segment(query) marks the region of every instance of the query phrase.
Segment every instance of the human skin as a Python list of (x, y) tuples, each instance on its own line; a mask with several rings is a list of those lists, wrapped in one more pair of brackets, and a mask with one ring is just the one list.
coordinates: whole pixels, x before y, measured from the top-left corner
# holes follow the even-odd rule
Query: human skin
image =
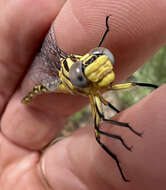
[(135, 105), (117, 115), (113, 119), (130, 123), (138, 131), (144, 131), (143, 138), (139, 138), (126, 129), (109, 125), (103, 127), (106, 131), (122, 135), (127, 144), (134, 146), (133, 151), (129, 152), (117, 141), (105, 137), (101, 139), (118, 157), (126, 177), (131, 180), (128, 184), (123, 181), (113, 159), (108, 156), (95, 141), (92, 125), (78, 130), (69, 137), (54, 144), (46, 149), (41, 153), (43, 149), (58, 133), (62, 129), (67, 118), (82, 107), (88, 102), (87, 98), (65, 94), (51, 94), (37, 97), (30, 105), (21, 105), (21, 100), (26, 94), (28, 89), (32, 88), (26, 73), (51, 23), (55, 18), (55, 31), (58, 45), (68, 53), (83, 54), (97, 46), (105, 27), (105, 16), (112, 14), (109, 23), (111, 29), (102, 46), (109, 48), (115, 56), (116, 60), (115, 69), (117, 83), (132, 73), (154, 54), (166, 41), (166, 27), (165, 23), (166, 13), (166, 1), (142, 0), (137, 1), (123, 0), (118, 1), (110, 0), (81, 0), (77, 1), (71, 0), (41, 0), (35, 1), (31, 0), (13, 1), (1, 0), (0, 5), (0, 90), (1, 131), (0, 138), (0, 188), (4, 190), (44, 190), (50, 188), (54, 190), (96, 190), (101, 189), (106, 190), (152, 189), (164, 189), (166, 185), (166, 167), (165, 163), (166, 157), (165, 147), (166, 143), (166, 130), (165, 123), (166, 101), (165, 97), (166, 89), (165, 84)]

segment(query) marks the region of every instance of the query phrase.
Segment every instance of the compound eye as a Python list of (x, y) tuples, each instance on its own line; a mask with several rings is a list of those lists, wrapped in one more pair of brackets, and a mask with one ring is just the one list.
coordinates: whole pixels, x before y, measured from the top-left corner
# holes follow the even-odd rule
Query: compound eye
[(79, 88), (83, 88), (87, 87), (87, 83), (88, 83), (86, 78), (83, 72), (83, 67), (81, 62), (75, 62), (71, 67), (69, 72), (69, 76), (71, 83), (75, 86)]
[(113, 55), (108, 49), (104, 48), (103, 54), (107, 55), (112, 64), (116, 63), (115, 62), (114, 56)]
[(108, 56), (108, 57), (112, 64), (116, 63), (115, 62), (113, 54), (106, 48), (100, 47), (96, 47), (98, 48), (92, 49), (89, 53), (89, 54), (94, 55), (101, 56), (99, 55), (104, 55)]

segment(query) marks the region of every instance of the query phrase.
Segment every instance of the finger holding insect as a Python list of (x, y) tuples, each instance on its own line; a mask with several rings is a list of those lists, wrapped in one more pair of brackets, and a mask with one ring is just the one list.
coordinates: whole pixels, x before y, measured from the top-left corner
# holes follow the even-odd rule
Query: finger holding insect
[[(63, 5), (65, 1), (59, 1), (55, 6), (55, 1), (49, 0), (48, 3), (45, 3), (41, 0), (35, 2), (27, 0), (20, 1), (6, 1), (0, 3), (1, 8), (0, 27), (0, 80), (0, 112), (2, 112), (4, 107), (9, 99), (15, 91), (16, 87), (22, 79), (27, 69), (29, 63), (31, 62), (36, 50), (38, 47), (42, 37), (43, 37), (48, 29), (50, 24), (60, 9)], [(36, 14), (37, 11), (40, 14)]]
[[(105, 16), (110, 14), (109, 23), (110, 30), (102, 46), (103, 46), (111, 50), (115, 57), (115, 64), (116, 80), (122, 80), (132, 73), (154, 54), (156, 50), (165, 44), (166, 40), (166, 25), (163, 26), (165, 15), (165, 2), (160, 2), (160, 5), (155, 2), (142, 1), (128, 1), (124, 0), (118, 1), (111, 1), (107, 0), (103, 2), (98, 0), (87, 1), (81, 0), (82, 1), (69, 0), (58, 17), (55, 25), (56, 31), (56, 35), (58, 39), (58, 43), (60, 47), (64, 47), (67, 52), (78, 54), (82, 54), (86, 53), (91, 49), (97, 46), (104, 32), (102, 28), (105, 28)], [(67, 33), (60, 32), (63, 28), (64, 24), (67, 29)], [(74, 30), (74, 40), (69, 36), (73, 35)], [(67, 13), (68, 17), (64, 17)], [(81, 8), (81, 14), (79, 13)]]
[[(127, 144), (133, 145), (133, 151), (130, 152), (120, 145), (122, 143), (115, 139), (105, 137), (101, 135), (101, 142), (109, 148), (115, 155), (114, 159), (118, 158), (120, 166), (123, 171), (126, 178), (130, 180), (130, 183), (126, 183), (121, 180), (119, 172), (116, 166), (116, 162), (107, 155), (97, 144), (94, 138), (91, 128), (84, 128), (79, 130), (69, 137), (49, 147), (43, 155), (42, 159), (43, 173), (51, 187), (56, 189), (58, 185), (58, 181), (62, 181), (62, 185), (66, 186), (67, 188), (72, 187), (71, 180), (75, 179), (74, 181), (83, 188), (81, 185), (89, 186), (93, 189), (110, 189), (113, 185), (115, 189), (144, 189), (148, 188), (153, 189), (165, 187), (166, 183), (164, 178), (166, 169), (165, 164), (166, 152), (163, 151), (166, 143), (165, 133), (165, 112), (160, 110), (166, 110), (165, 96), (166, 88), (166, 85), (158, 89), (138, 103), (132, 107), (111, 119), (130, 122), (138, 131), (145, 131), (143, 138), (136, 137), (128, 128), (115, 127), (108, 125), (102, 124), (102, 128), (109, 133), (114, 133), (122, 135)], [(69, 178), (63, 178), (67, 173)], [(85, 164), (79, 164), (81, 163), (87, 163)]]
[[(117, 155), (110, 150), (107, 145), (106, 145), (102, 142), (101, 137), (102, 135), (107, 137), (111, 137), (112, 138), (120, 141), (125, 148), (130, 152), (132, 147), (130, 147), (128, 146), (120, 135), (112, 134), (113, 133), (108, 133), (100, 129), (101, 121), (103, 120), (104, 122), (104, 117), (102, 107), (102, 103), (99, 97), (96, 96), (94, 99), (94, 105), (93, 105), (95, 108), (94, 126), (96, 140), (103, 150), (115, 161), (118, 168), (120, 172), (122, 179), (126, 182), (130, 181), (125, 177), (124, 172), (121, 166), (120, 165), (119, 159), (118, 159)], [(102, 114), (102, 118), (101, 116)]]
[[(132, 143), (138, 147), (134, 154), (126, 157), (126, 153), (123, 153), (123, 147), (118, 147), (117, 141), (109, 144), (104, 137), (104, 144), (101, 144), (105, 151), (107, 151), (106, 145), (108, 144), (108, 148), (112, 147), (111, 150), (117, 154), (119, 160), (122, 164), (123, 168), (129, 171), (127, 175), (135, 179), (131, 186), (131, 188), (135, 189), (139, 187), (139, 189), (144, 189), (142, 181), (145, 181), (145, 186), (147, 187), (154, 188), (154, 184), (160, 188), (165, 187), (165, 177), (161, 178), (161, 173), (165, 173), (164, 162), (165, 164), (165, 152), (161, 151), (161, 147), (165, 145), (165, 135), (164, 131), (165, 119), (165, 114), (161, 113), (161, 107), (165, 105), (164, 99), (165, 92), (165, 88), (163, 87), (150, 96), (149, 103), (145, 101), (141, 104), (137, 104), (136, 109), (132, 108), (120, 114), (120, 116), (116, 116), (115, 119), (128, 121), (134, 124), (136, 128), (147, 126), (150, 133), (144, 145), (142, 140), (141, 142), (134, 137), (134, 141), (130, 135), (129, 136), (130, 131), (122, 133), (128, 141), (133, 140)], [(128, 189), (128, 185), (124, 186), (124, 182), (119, 182), (119, 172), (116, 172), (113, 167), (115, 163), (110, 160), (105, 154), (100, 154), (103, 150), (96, 146), (96, 142), (92, 140), (92, 136), (90, 136), (86, 128), (83, 129), (84, 133), (78, 132), (76, 136), (71, 136), (68, 141), (63, 142), (57, 146), (58, 150), (51, 151), (45, 162), (45, 172), (46, 176), (52, 176), (52, 180), (51, 182), (55, 184), (59, 182), (59, 178), (61, 183), (57, 185), (56, 189), (61, 185), (69, 187), (74, 178), (70, 178), (71, 174), (76, 174), (78, 180), (82, 179), (82, 189), (85, 189), (85, 185), (100, 189), (104, 186), (107, 190), (114, 184), (116, 189)], [(13, 141), (18, 145), (15, 146), (21, 145), (30, 149), (39, 149), (45, 145), (54, 135), (54, 131), (49, 128), (50, 124), (50, 116), (53, 118), (56, 116), (56, 126), (63, 125), (63, 121), (60, 121), (70, 114), (71, 109), (67, 109), (71, 106), (71, 102), (65, 107), (61, 107), (61, 101), (57, 104), (55, 109), (49, 109), (45, 106), (42, 111), (35, 106), (23, 108), (28, 110), (28, 114), (20, 109), (20, 98), (21, 100), (23, 90), (18, 92), (15, 96), (13, 96), (6, 109), (1, 123), (4, 136), (7, 136), (10, 142)], [(60, 100), (64, 100), (64, 106), (65, 106), (65, 102), (72, 101), (71, 96), (67, 96), (57, 95), (56, 101)], [(118, 164), (116, 155), (112, 155), (118, 166)], [(6, 129), (7, 123), (12, 126)], [(162, 167), (155, 163), (163, 163)], [(73, 185), (80, 187), (80, 183), (78, 183)], [(58, 96), (63, 97), (63, 99), (58, 99)], [(114, 131), (114, 129), (112, 128), (107, 131)], [(35, 160), (35, 164), (37, 164), (39, 160)], [(66, 179), (66, 174), (69, 174), (67, 180)], [(157, 99), (153, 98), (155, 93)], [(80, 163), (87, 163), (81, 166)], [(42, 106), (39, 102), (38, 98), (38, 105)], [(56, 99), (51, 99), (53, 103)], [(122, 127), (119, 132), (123, 132)], [(20, 164), (20, 169), (24, 165)], [(6, 172), (7, 180), (9, 176)], [(11, 167), (6, 168), (10, 171)], [(65, 172), (69, 169), (70, 173)], [(59, 117), (58, 113), (63, 115)], [(159, 139), (157, 142), (153, 139)], [(66, 182), (69, 178), (68, 185)], [(12, 111), (8, 111), (9, 107)], [(13, 176), (13, 172), (9, 174)], [(51, 111), (48, 114), (47, 110)], [(13, 120), (18, 120), (17, 123)], [(53, 133), (50, 136), (50, 131)], [(8, 112), (9, 115), (5, 117)], [(159, 93), (162, 92), (163, 96)], [(152, 152), (150, 148), (153, 148)], [(52, 162), (48, 162), (51, 160), (52, 158)], [(145, 161), (148, 164), (144, 164)], [(96, 186), (96, 180), (98, 183)], [(140, 111), (138, 115), (138, 110)], [(154, 155), (154, 150), (156, 151)]]
[[(4, 68), (1, 69), (1, 88), (11, 95), (16, 90), (6, 109), (2, 118), (1, 126), (3, 133), (7, 136), (12, 140), (17, 142), (19, 140), (20, 144), (29, 143), (30, 147), (33, 143), (33, 136), (40, 131), (43, 136), (41, 137), (36, 137), (34, 144), (38, 146), (38, 141), (40, 138), (42, 146), (46, 144), (55, 136), (52, 132), (48, 131), (47, 125), (49, 125), (49, 120), (45, 112), (40, 116), (39, 110), (32, 109), (31, 112), (27, 110), (26, 106), (23, 106), (20, 102), (24, 95), (22, 88), (19, 88), (17, 91), (15, 85), (19, 83), (18, 81), (22, 78), (25, 73), (27, 66), (32, 59), (39, 44), (42, 40), (42, 38), (48, 29), (53, 19), (58, 13), (60, 9), (63, 5), (64, 1), (55, 4), (55, 1), (51, 1), (46, 3), (40, 3), (40, 1), (33, 3), (33, 8), (27, 10), (26, 7), (31, 7), (30, 1), (23, 0), (22, 3), (12, 2), (7, 4), (8, 8), (4, 10), (5, 14), (0, 18), (8, 21), (0, 24), (4, 24), (1, 30), (1, 41), (5, 43), (1, 43), (1, 59), (7, 59), (0, 65)], [(42, 118), (45, 122), (44, 129), (40, 126)], [(0, 93), (6, 98), (9, 97), (4, 93)], [(36, 15), (36, 12), (38, 12), (38, 8), (40, 8), (40, 13)], [(5, 103), (4, 100), (0, 107), (2, 108)], [(54, 117), (55, 112), (52, 110), (52, 117)], [(25, 83), (24, 89), (26, 90), (27, 87)], [(8, 38), (7, 34), (12, 34)], [(22, 134), (30, 134), (26, 136), (26, 137)], [(61, 99), (57, 102), (63, 102)], [(19, 15), (25, 15), (23, 17)], [(62, 109), (62, 106), (58, 110)], [(49, 133), (51, 137), (47, 134)]]
[[(54, 29), (58, 46), (68, 53), (83, 54), (93, 47), (97, 46), (103, 33), (103, 29), (105, 29), (105, 18), (106, 14), (111, 15), (111, 18), (109, 22), (110, 28), (110, 36), (107, 37), (103, 45), (111, 49), (115, 55), (117, 62), (116, 67), (117, 77), (122, 77), (126, 76), (133, 71), (149, 57), (160, 46), (165, 39), (165, 25), (163, 26), (163, 16), (165, 13), (160, 6), (157, 10), (154, 3), (150, 8), (150, 10), (147, 14), (147, 9), (149, 9), (147, 2), (142, 2), (144, 6), (135, 2), (129, 3), (122, 1), (121, 3), (115, 1), (111, 3), (108, 0), (104, 2), (98, 1), (72, 1), (73, 0), (65, 2), (66, 3), (56, 19)], [(12, 100), (9, 104), (4, 116), (2, 130), (11, 140), (20, 141), (23, 145), (25, 140), (22, 134), (37, 134), (41, 133), (42, 135), (34, 139), (34, 143), (28, 136), (27, 139), (26, 146), (36, 146), (41, 147), (49, 141), (59, 130), (64, 125), (64, 120), (82, 105), (86, 99), (83, 98), (77, 99), (78, 104), (72, 104), (76, 100), (74, 96), (58, 94), (54, 95), (49, 95), (47, 97), (39, 97), (29, 106), (21, 105), (20, 100), (26, 93), (26, 87), (30, 90), (29, 87), (33, 88), (33, 84), (27, 85), (31, 83), (28, 77), (23, 82), (22, 88), (18, 90)], [(130, 20), (128, 14), (129, 10), (135, 10), (134, 16)], [(12, 116), (13, 125), (16, 127), (6, 125), (8, 120), (9, 121)], [(159, 15), (156, 22), (150, 22), (154, 15)], [(97, 2), (98, 6), (92, 10), (90, 5)], [(139, 23), (141, 31), (136, 31), (137, 27), (136, 23)], [(123, 4), (126, 3), (127, 9), (123, 9)], [(22, 118), (26, 118), (29, 122), (24, 122)], [(73, 31), (75, 31), (74, 40), (73, 37)], [(160, 34), (161, 38), (155, 38)], [(103, 12), (102, 6), (106, 7)], [(55, 117), (57, 128), (55, 128)], [(121, 15), (117, 11), (121, 10)], [(142, 15), (147, 15), (143, 19)], [(52, 103), (56, 101), (56, 106)], [(19, 125), (21, 130), (17, 130)], [(82, 11), (78, 11), (81, 7)], [(13, 119), (12, 115), (16, 115)], [(160, 30), (162, 26), (164, 29)], [(36, 128), (33, 127), (35, 124)], [(51, 138), (50, 135), (50, 130), (51, 132)]]

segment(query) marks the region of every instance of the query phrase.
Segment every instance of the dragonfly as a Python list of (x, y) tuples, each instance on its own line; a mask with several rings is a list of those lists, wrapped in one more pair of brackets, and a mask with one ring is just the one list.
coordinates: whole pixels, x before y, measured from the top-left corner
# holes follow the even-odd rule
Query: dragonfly
[(104, 151), (115, 161), (120, 173), (122, 178), (126, 182), (130, 181), (126, 178), (122, 169), (117, 155), (110, 150), (101, 140), (101, 135), (113, 138), (119, 140), (122, 145), (129, 151), (131, 151), (131, 147), (128, 146), (120, 135), (105, 132), (101, 128), (101, 122), (105, 122), (110, 123), (115, 126), (127, 128), (133, 133), (138, 136), (142, 136), (142, 133), (137, 131), (127, 123), (105, 118), (102, 106), (103, 105), (107, 106), (111, 109), (118, 113), (121, 111), (119, 110), (102, 96), (102, 91), (114, 91), (118, 90), (131, 88), (135, 86), (141, 86), (146, 87), (157, 88), (157, 85), (147, 83), (131, 82), (119, 84), (114, 84), (115, 76), (114, 67), (115, 61), (113, 53), (108, 49), (101, 46), (107, 35), (110, 30), (109, 25), (109, 20), (110, 16), (106, 16), (105, 21), (106, 28), (99, 43), (97, 47), (91, 50), (83, 56), (79, 55), (72, 54), (68, 54), (60, 48), (57, 45), (55, 36), (54, 25), (52, 24), (48, 33), (47, 34), (40, 50), (37, 54), (32, 63), (33, 71), (32, 75), (35, 79), (36, 83), (30, 92), (22, 99), (22, 103), (26, 104), (30, 103), (35, 96), (46, 93), (55, 93), (59, 92), (72, 94), (73, 95), (77, 94), (89, 97), (94, 125), (94, 135), (97, 142)]

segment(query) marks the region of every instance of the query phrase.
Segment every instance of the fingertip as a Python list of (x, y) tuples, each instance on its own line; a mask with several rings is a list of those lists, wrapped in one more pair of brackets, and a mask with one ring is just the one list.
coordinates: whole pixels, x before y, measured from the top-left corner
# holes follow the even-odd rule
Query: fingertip
[(60, 47), (69, 53), (83, 55), (91, 49), (97, 46), (105, 30), (105, 17), (111, 14), (111, 17), (109, 21), (110, 31), (102, 45), (110, 49), (114, 54), (116, 59), (115, 70), (118, 80), (121, 80), (128, 76), (132, 73), (153, 55), (166, 41), (166, 25), (164, 24), (165, 12), (164, 10), (165, 2), (161, 2), (162, 6), (156, 5), (156, 2), (140, 1), (139, 2), (122, 0), (120, 1), (108, 1), (110, 0), (100, 1), (95, 0), (91, 1), (67, 1), (57, 18), (55, 24), (55, 30), (59, 47)]

